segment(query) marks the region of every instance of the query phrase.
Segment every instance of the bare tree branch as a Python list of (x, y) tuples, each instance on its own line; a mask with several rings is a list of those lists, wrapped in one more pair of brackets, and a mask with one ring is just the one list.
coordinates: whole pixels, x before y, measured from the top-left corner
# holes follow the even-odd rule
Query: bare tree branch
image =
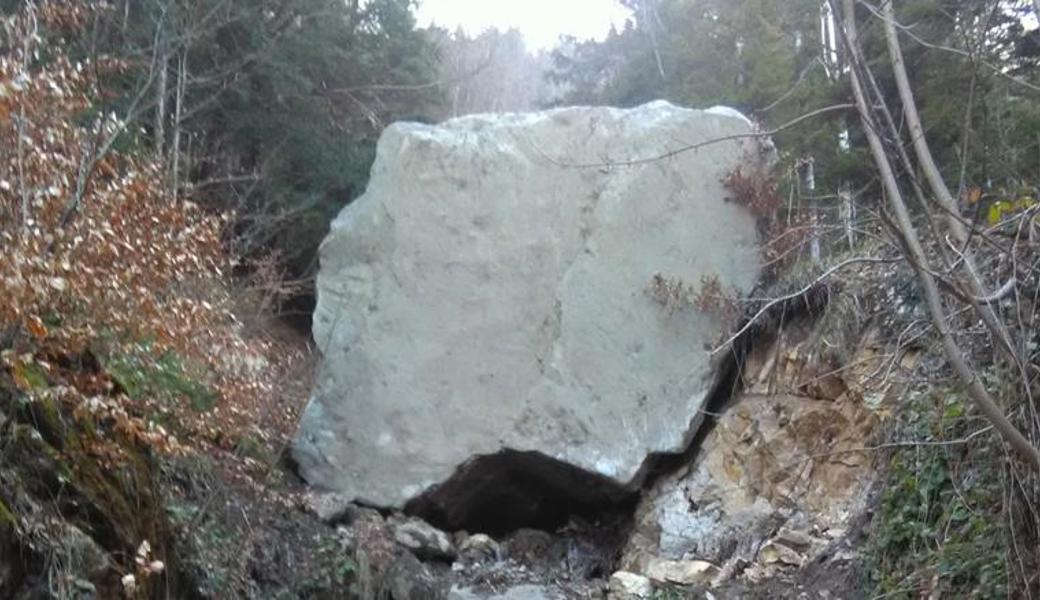
[(732, 343), (745, 333), (764, 315), (772, 308), (784, 302), (801, 297), (834, 273), (852, 264), (863, 263), (891, 263), (897, 260), (874, 257), (855, 257), (841, 262), (831, 267), (802, 288), (789, 294), (772, 299), (761, 307), (742, 327), (709, 353), (714, 356), (729, 348)]
[[(972, 55), (964, 50), (927, 41), (914, 33), (907, 27), (893, 20), (892, 25), (898, 28), (919, 44), (924, 47), (954, 54), (971, 59)], [(1031, 83), (1008, 73), (998, 66), (983, 60), (979, 60), (979, 64), (983, 65), (996, 74), (1014, 83), (1031, 90), (1040, 92), (1040, 86)], [(885, 16), (881, 14), (877, 7), (865, 0), (856, 1), (866, 7), (876, 16), (884, 20)], [(1034, 3), (1040, 1), (1034, 0)]]
[(576, 168), (590, 168), (635, 166), (657, 162), (691, 151), (722, 142), (743, 139), (749, 139), (769, 137), (820, 115), (852, 109), (856, 105), (847, 103), (832, 105), (808, 112), (771, 130), (729, 135), (711, 139), (696, 143), (683, 146), (661, 154), (649, 157), (620, 161), (614, 161), (590, 163), (569, 163), (552, 158), (539, 148), (534, 147), (545, 159), (558, 166)]
[(860, 62), (853, 0), (842, 0), (845, 26), (843, 34), (850, 53), (850, 80), (866, 136), (884, 185), (889, 203), (908, 252), (906, 257), (915, 271), (921, 284), (933, 325), (939, 336), (949, 363), (967, 389), (969, 396), (976, 406), (998, 431), (1007, 444), (1029, 463), (1033, 469), (1040, 470), (1040, 452), (1008, 419), (967, 361), (953, 336), (936, 281), (930, 271), (927, 256), (919, 240), (883, 143), (876, 133), (873, 115), (858, 73)]

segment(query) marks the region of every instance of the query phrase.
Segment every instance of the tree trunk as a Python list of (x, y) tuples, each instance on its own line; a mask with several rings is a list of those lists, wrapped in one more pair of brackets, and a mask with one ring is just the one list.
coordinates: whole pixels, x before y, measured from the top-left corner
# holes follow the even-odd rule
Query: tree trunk
[(123, 16), (121, 28), (121, 33), (125, 42), (125, 37), (128, 26), (130, 14), (130, 5), (133, 0), (124, 0), (123, 7)]
[(175, 98), (171, 177), (171, 190), (174, 198), (178, 197), (180, 178), (180, 165), (182, 122), (182, 110), (185, 91), (187, 73), (186, 48), (180, 55), (178, 60), (177, 83)]
[(881, 3), (881, 8), (889, 55), (914, 150), (920, 167), (936, 199), (941, 205), (946, 214), (947, 225), (959, 245), (966, 245), (968, 238), (967, 230), (959, 218), (958, 205), (944, 182), (928, 146), (923, 127), (910, 84), (899, 42), (892, 0), (886, 0)]
[[(160, 30), (157, 41), (158, 45), (156, 66), (158, 78), (156, 88), (156, 100), (154, 134), (154, 152), (156, 160), (162, 161), (164, 157), (165, 140), (166, 103), (168, 92), (168, 76), (167, 72), (168, 52), (165, 32)], [(161, 20), (158, 27), (162, 28), (166, 25)]]
[(841, 218), (844, 225), (846, 239), (850, 249), (854, 248), (855, 244), (855, 232), (854, 225), (856, 217), (855, 205), (853, 201), (852, 193), (847, 183), (842, 183), (839, 189), (838, 194), (841, 204)]
[(802, 187), (807, 197), (810, 216), (810, 257), (813, 263), (819, 263), (822, 258), (821, 244), (819, 236), (819, 219), (816, 205), (814, 200), (815, 190), (815, 179), (814, 162), (811, 157), (802, 161)]
[(661, 80), (664, 81), (666, 77), (662, 59), (660, 54), (657, 33), (657, 27), (659, 20), (657, 16), (656, 8), (653, 4), (653, 0), (648, 0), (643, 6), (643, 21), (649, 34), (653, 54), (655, 58), (657, 69)]

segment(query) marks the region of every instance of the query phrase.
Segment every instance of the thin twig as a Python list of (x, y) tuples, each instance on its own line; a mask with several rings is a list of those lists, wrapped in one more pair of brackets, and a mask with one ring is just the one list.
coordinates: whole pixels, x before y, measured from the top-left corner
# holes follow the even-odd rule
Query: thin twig
[[(917, 43), (927, 48), (946, 52), (961, 56), (969, 59), (973, 58), (971, 54), (964, 50), (930, 42), (917, 35), (908, 27), (893, 19), (892, 24)], [(1012, 82), (1034, 91), (1040, 91), (1040, 87), (1029, 82), (1015, 77), (992, 63), (980, 59), (978, 62), (998, 75), (1007, 79)], [(873, 15), (882, 20), (886, 20), (885, 16), (879, 11), (877, 7), (865, 0), (856, 0), (856, 2), (866, 7)]]
[(898, 262), (899, 259), (891, 259), (872, 257), (855, 257), (841, 262), (831, 267), (804, 287), (797, 291), (774, 299), (768, 302), (735, 333), (717, 347), (711, 351), (709, 355), (714, 356), (730, 347), (732, 343), (751, 328), (757, 320), (773, 307), (783, 302), (803, 296), (822, 281), (837, 271), (852, 264), (861, 263), (887, 263)]
[(728, 135), (682, 146), (676, 149), (654, 156), (630, 160), (589, 163), (569, 163), (552, 158), (532, 143), (536, 150), (547, 160), (557, 166), (575, 168), (591, 168), (636, 166), (668, 159), (677, 155), (722, 142), (744, 139), (771, 137), (783, 131), (819, 115), (848, 110), (855, 107), (855, 104), (842, 103), (828, 106), (806, 113), (771, 130)]
[(833, 451), (811, 455), (807, 460), (837, 455), (875, 451), (893, 448), (916, 447), (936, 447), (966, 444), (978, 437), (993, 430), (993, 425), (988, 425), (960, 439), (935, 441), (931, 440), (905, 440), (885, 443), (872, 446), (859, 447)]

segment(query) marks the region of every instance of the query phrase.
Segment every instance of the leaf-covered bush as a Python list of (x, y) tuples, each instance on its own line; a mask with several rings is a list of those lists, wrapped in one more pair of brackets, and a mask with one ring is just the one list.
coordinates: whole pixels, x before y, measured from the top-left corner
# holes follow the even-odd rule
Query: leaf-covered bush
[(97, 418), (111, 420), (163, 449), (178, 450), (183, 438), (215, 440), (232, 433), (234, 421), (248, 428), (250, 419), (239, 418), (271, 388), (273, 373), (264, 357), (271, 345), (242, 338), (224, 285), (235, 261), (222, 249), (221, 234), (230, 215), (207, 212), (186, 198), (171, 196), (163, 184), (164, 164), (116, 150), (113, 143), (129, 126), (111, 113), (96, 110), (100, 77), (127, 68), (123, 62), (103, 57), (73, 61), (41, 34), (82, 26), (100, 6), (52, 1), (29, 7), (2, 23), (4, 53), (0, 58), (0, 262), (0, 346), (5, 370), (28, 398), (51, 396)]

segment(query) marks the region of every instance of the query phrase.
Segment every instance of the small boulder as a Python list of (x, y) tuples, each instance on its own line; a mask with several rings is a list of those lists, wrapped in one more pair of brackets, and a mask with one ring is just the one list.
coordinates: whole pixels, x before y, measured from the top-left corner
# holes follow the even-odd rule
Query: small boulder
[(370, 553), (374, 551), (383, 558), (391, 558), (396, 551), (396, 546), (391, 528), (384, 518), (375, 509), (361, 508), (355, 507), (347, 523), (338, 526), (337, 529), (344, 551), (351, 552), (362, 549)]
[(426, 560), (443, 560), (452, 561), (457, 555), (457, 551), (449, 535), (416, 518), (408, 518), (406, 519), (391, 519), (391, 525), (395, 541), (412, 552), (418, 558)]
[(352, 520), (352, 511), (355, 507), (347, 497), (333, 493), (311, 492), (305, 495), (302, 502), (304, 510), (314, 515), (326, 524), (335, 525)]
[(659, 583), (672, 583), (681, 585), (710, 584), (720, 570), (715, 565), (706, 561), (698, 560), (671, 560), (655, 558), (649, 561), (646, 570), (646, 575), (649, 579)]
[(468, 537), (459, 545), (459, 553), (460, 557), (464, 562), (472, 564), (492, 561), (497, 560), (501, 555), (501, 550), (499, 544), (488, 535), (478, 533)]
[(817, 540), (813, 536), (806, 532), (786, 527), (782, 527), (773, 540), (791, 548), (803, 552), (811, 547)]
[(779, 564), (796, 567), (800, 567), (804, 563), (805, 557), (795, 550), (784, 544), (774, 540), (769, 542), (760, 550), (759, 555), (760, 561), (766, 564)]
[(66, 565), (70, 572), (80, 576), (83, 580), (95, 580), (103, 577), (112, 566), (112, 561), (104, 549), (81, 529), (72, 525), (62, 525), (61, 539), (64, 546)]
[(642, 575), (623, 571), (617, 571), (610, 578), (608, 600), (642, 600), (651, 598), (653, 594), (653, 587), (650, 579)]
[(516, 531), (505, 543), (506, 556), (521, 564), (530, 565), (539, 563), (548, 558), (551, 553), (553, 542), (552, 536), (544, 531), (524, 528)]
[(376, 586), (394, 563), (400, 553), (389, 526), (381, 515), (373, 509), (357, 508), (350, 520), (350, 524), (337, 527), (343, 553), (352, 557), (357, 567), (357, 585), (360, 598), (374, 597)]

